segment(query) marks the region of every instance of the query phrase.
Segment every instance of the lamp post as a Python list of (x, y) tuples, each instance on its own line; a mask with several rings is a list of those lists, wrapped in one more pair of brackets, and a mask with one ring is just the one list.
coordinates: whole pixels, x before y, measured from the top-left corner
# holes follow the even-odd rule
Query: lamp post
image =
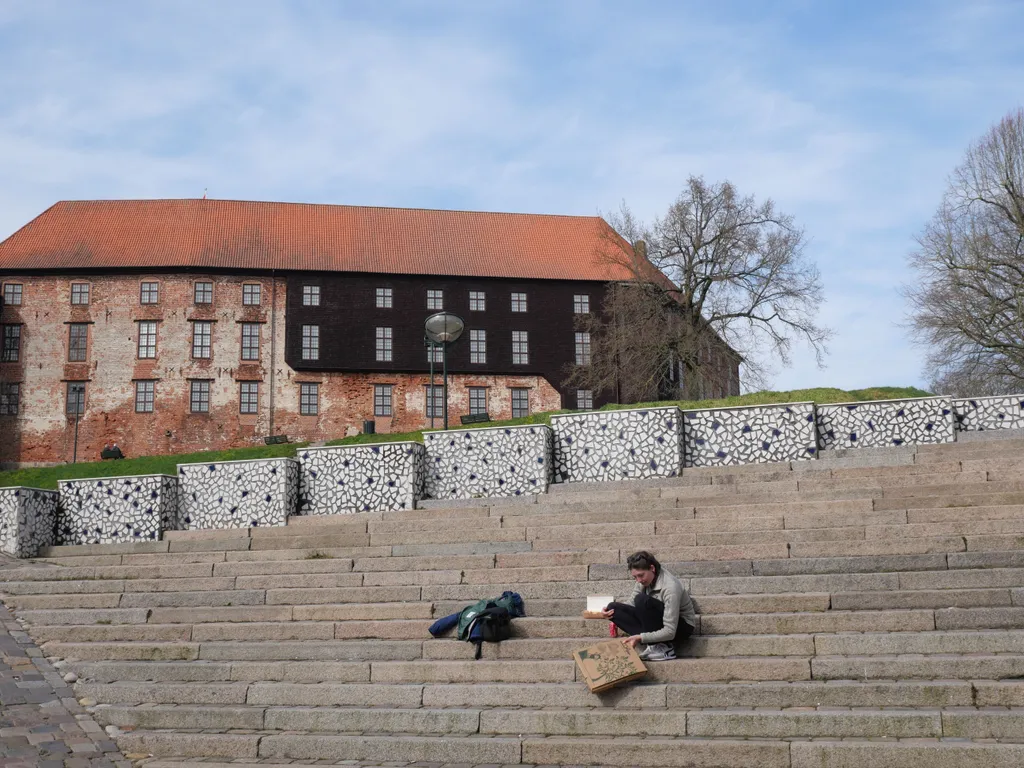
[[(443, 380), (443, 390), (444, 394), (443, 411), (444, 429), (448, 430), (448, 393), (447, 352), (448, 346), (460, 338), (465, 328), (464, 321), (458, 316), (449, 312), (438, 312), (428, 317), (425, 321), (425, 334), (429, 342), (442, 347)], [(432, 368), (433, 358), (431, 353), (430, 413), (434, 413), (434, 399)]]

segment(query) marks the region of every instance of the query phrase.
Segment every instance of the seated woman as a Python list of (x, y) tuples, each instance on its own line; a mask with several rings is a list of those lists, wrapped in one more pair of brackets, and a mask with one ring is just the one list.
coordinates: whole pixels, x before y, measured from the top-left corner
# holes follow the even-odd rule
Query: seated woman
[(638, 653), (645, 661), (661, 661), (675, 659), (674, 641), (688, 637), (695, 631), (696, 615), (691, 598), (677, 577), (662, 567), (656, 558), (648, 551), (639, 551), (627, 557), (627, 566), (635, 583), (632, 594), (626, 602), (611, 602), (601, 613), (629, 636), (622, 641), (635, 648), (639, 644), (645, 645)]

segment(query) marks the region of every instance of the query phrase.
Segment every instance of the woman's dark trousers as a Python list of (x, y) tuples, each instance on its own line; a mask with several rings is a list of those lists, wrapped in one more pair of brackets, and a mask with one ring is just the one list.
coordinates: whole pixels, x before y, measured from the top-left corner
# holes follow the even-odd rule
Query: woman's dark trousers
[[(635, 599), (635, 606), (624, 603), (614, 602), (606, 607), (614, 611), (614, 615), (611, 621), (621, 630), (631, 636), (663, 629), (665, 604), (660, 600), (649, 596), (644, 593), (639, 593)], [(680, 619), (675, 640), (686, 638), (691, 635), (694, 630), (686, 622)]]

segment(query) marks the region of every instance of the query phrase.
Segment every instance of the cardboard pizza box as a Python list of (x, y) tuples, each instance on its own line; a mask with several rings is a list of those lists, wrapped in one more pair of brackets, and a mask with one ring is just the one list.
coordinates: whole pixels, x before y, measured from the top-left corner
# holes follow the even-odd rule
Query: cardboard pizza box
[(603, 641), (582, 649), (574, 651), (573, 657), (591, 693), (599, 693), (619, 685), (644, 677), (648, 670), (635, 650), (618, 639)]

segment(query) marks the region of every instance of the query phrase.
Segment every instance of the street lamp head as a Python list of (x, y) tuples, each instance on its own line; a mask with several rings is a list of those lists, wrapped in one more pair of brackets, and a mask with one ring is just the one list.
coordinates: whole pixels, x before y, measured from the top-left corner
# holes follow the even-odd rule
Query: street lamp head
[(430, 341), (442, 344), (447, 344), (456, 341), (463, 333), (465, 326), (461, 317), (449, 312), (439, 312), (428, 317), (425, 321), (425, 334)]

